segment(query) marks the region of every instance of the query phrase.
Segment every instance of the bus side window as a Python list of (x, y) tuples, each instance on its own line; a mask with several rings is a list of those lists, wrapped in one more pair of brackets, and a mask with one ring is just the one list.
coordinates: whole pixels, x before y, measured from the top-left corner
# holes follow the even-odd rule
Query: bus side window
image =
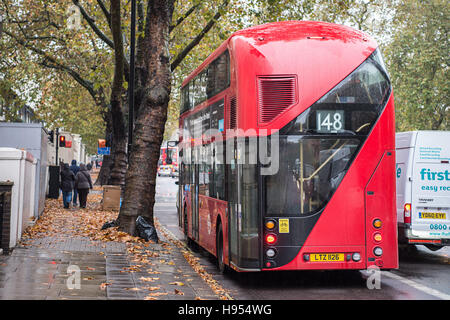
[[(215, 143), (214, 166), (214, 178), (215, 192), (214, 197), (221, 200), (226, 200), (225, 197), (225, 168), (223, 156), (223, 152), (219, 148), (217, 143)], [(222, 143), (222, 149), (223, 147), (223, 142), (219, 142)]]

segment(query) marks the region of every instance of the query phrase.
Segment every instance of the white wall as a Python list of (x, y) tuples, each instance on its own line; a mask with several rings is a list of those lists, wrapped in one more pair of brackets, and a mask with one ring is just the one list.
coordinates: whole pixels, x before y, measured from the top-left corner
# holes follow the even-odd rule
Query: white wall
[(23, 231), (23, 228), (27, 226), (29, 218), (33, 216), (34, 206), (34, 182), (35, 174), (31, 173), (35, 171), (36, 161), (30, 152), (25, 151), (12, 148), (0, 148), (0, 181), (12, 181), (14, 184), (12, 189), (11, 204), (10, 235), (10, 248), (14, 247), (20, 239)]

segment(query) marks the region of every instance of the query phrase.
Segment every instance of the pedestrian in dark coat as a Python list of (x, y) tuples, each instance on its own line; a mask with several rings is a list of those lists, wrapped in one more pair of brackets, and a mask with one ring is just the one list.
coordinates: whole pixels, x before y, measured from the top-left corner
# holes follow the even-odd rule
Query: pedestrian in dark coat
[(80, 208), (86, 208), (87, 196), (89, 192), (90, 191), (88, 190), (93, 188), (91, 177), (84, 164), (80, 164), (80, 170), (77, 174), (75, 180), (75, 187), (76, 187), (78, 191), (80, 204)]
[[(70, 168), (70, 170), (74, 173), (75, 177), (78, 172), (79, 172), (80, 168), (77, 164), (77, 162), (76, 160), (72, 160)], [(72, 200), (73, 202), (73, 206), (76, 206), (77, 204), (77, 199), (78, 195), (77, 188), (74, 188), (73, 191), (73, 195)]]
[(74, 173), (70, 170), (69, 165), (68, 163), (64, 163), (63, 169), (60, 174), (60, 187), (62, 191), (64, 208), (69, 208), (71, 201), (72, 195), (72, 191), (74, 187), (75, 177)]

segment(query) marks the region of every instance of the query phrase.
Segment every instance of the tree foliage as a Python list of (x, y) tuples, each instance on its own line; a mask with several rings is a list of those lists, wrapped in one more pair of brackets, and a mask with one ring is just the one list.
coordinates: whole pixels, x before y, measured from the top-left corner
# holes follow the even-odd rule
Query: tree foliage
[(448, 74), (450, 61), (449, 52), (450, 5), (448, 1), (442, 0), (417, 1), (405, 0), (398, 4), (394, 20), (394, 34), (392, 42), (387, 46), (387, 60), (393, 84), (395, 97), (397, 129), (401, 131), (410, 130), (450, 130), (450, 83)]
[(111, 73), (111, 59), (104, 45), (85, 27), (86, 23), (81, 20), (77, 20), (78, 25), (71, 20), (74, 14), (70, 9), (74, 5), (68, 1), (23, 1), (1, 0), (0, 9), (6, 15), (0, 45), (2, 49), (2, 58), (0, 62), (1, 77), (5, 79), (22, 100), (30, 104), (39, 118), (43, 120), (48, 129), (59, 127), (81, 134), (88, 146), (89, 152), (95, 152), (96, 138), (104, 136), (103, 116), (107, 105), (103, 97), (109, 92), (105, 82), (109, 80)]

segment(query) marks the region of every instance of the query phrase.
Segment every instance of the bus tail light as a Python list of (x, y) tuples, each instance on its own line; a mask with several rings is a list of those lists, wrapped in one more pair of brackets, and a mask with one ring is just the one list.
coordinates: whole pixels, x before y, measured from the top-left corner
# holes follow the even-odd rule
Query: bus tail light
[(404, 206), (404, 223), (410, 224), (411, 222), (411, 205), (410, 203), (406, 203)]
[(277, 237), (273, 234), (268, 234), (266, 237), (266, 243), (270, 245), (275, 243), (277, 239)]
[(373, 224), (374, 228), (379, 229), (380, 229), (382, 225), (382, 221), (379, 219), (375, 219), (373, 222)]
[(268, 220), (265, 224), (265, 226), (268, 230), (272, 230), (275, 226), (275, 221), (273, 220)]
[(382, 235), (379, 233), (375, 233), (373, 239), (374, 237), (374, 241), (377, 242), (381, 242), (382, 240)]

